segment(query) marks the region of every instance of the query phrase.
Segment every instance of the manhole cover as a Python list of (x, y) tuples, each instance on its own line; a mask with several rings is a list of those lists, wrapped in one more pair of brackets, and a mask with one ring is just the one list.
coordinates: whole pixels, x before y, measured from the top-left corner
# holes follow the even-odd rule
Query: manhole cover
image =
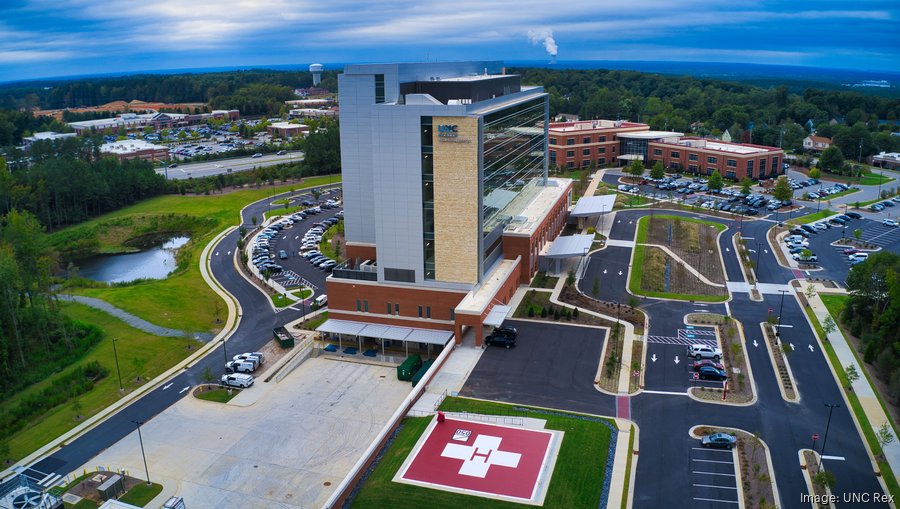
[(329, 481), (327, 481), (322, 484), (327, 487), (330, 486), (331, 486), (332, 483)]

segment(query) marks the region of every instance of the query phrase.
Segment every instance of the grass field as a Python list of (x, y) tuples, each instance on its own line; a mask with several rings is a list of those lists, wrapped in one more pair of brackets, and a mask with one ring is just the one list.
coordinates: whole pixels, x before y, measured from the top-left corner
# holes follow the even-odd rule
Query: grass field
[(156, 483), (152, 483), (148, 486), (145, 481), (133, 487), (119, 499), (121, 502), (133, 505), (139, 507), (143, 507), (147, 504), (161, 492), (164, 486)]
[(791, 219), (787, 222), (791, 224), (806, 224), (815, 222), (835, 214), (837, 213), (829, 209), (825, 209), (818, 212), (809, 214)]
[(849, 295), (830, 294), (820, 293), (819, 296), (825, 306), (836, 322), (837, 322), (843, 309), (849, 299)]
[[(127, 218), (149, 215), (181, 214), (208, 219), (209, 229), (192, 237), (191, 242), (179, 251), (179, 261), (184, 260), (183, 268), (162, 280), (146, 281), (124, 286), (68, 289), (72, 293), (99, 298), (155, 324), (176, 329), (194, 332), (219, 330), (226, 317), (225, 305), (202, 278), (199, 270), (200, 256), (205, 245), (226, 226), (238, 223), (240, 210), (246, 205), (271, 194), (340, 181), (334, 177), (325, 176), (305, 179), (302, 183), (242, 190), (218, 195), (202, 196), (168, 195), (151, 199), (52, 234), (51, 243), (55, 236), (77, 236), (79, 231), (89, 232), (98, 227)], [(121, 234), (122, 241), (127, 240), (127, 234)], [(106, 249), (115, 248), (107, 244)]]
[(550, 309), (551, 305), (549, 298), (550, 298), (551, 293), (547, 292), (533, 291), (529, 291), (521, 301), (514, 314), (515, 317), (520, 318), (528, 318), (529, 308), (534, 311), (533, 317), (540, 317), (541, 315), (542, 309)]
[[(831, 365), (837, 374), (839, 381), (859, 424), (863, 431), (864, 436), (877, 461), (878, 467), (891, 495), (896, 499), (900, 498), (900, 486), (888, 462), (881, 457), (883, 452), (872, 425), (864, 411), (855, 392), (843, 389), (849, 385), (845, 370), (841, 365), (832, 345), (827, 341), (821, 341)], [(810, 307), (803, 307), (816, 333), (820, 339), (825, 338), (825, 333)], [(884, 410), (884, 404), (876, 390), (875, 394)], [(866, 370), (862, 369), (862, 373), (867, 376)], [(885, 414), (890, 415), (885, 408)]]
[(878, 185), (880, 180), (882, 185), (893, 181), (894, 179), (890, 177), (882, 176), (880, 174), (870, 173), (862, 175), (861, 181), (858, 177), (823, 172), (821, 175), (821, 179), (831, 181), (843, 182), (849, 184), (872, 185)]
[[(131, 391), (153, 378), (189, 355), (188, 345), (195, 349), (201, 345), (193, 340), (178, 338), (165, 338), (151, 335), (133, 328), (104, 312), (76, 303), (61, 303), (64, 313), (73, 318), (91, 323), (103, 329), (105, 336), (103, 341), (79, 361), (60, 373), (26, 389), (3, 403), (11, 406), (27, 395), (36, 393), (49, 386), (53, 379), (85, 363), (96, 360), (110, 371), (110, 375), (98, 381), (93, 390), (77, 398), (72, 402), (57, 407), (42, 415), (20, 432), (12, 436), (9, 441), (10, 452), (9, 457), (18, 460), (74, 427), (120, 398), (119, 387), (112, 342), (112, 338), (117, 338), (116, 346), (123, 384), (126, 391)], [(136, 381), (140, 374), (142, 381)], [(76, 420), (78, 414), (82, 418)]]
[(219, 389), (207, 390), (196, 394), (197, 399), (221, 403), (226, 403), (239, 393), (240, 391), (236, 390), (232, 390), (230, 395), (227, 389), (221, 388)]
[[(277, 307), (285, 307), (296, 303), (298, 302), (287, 298), (280, 294), (276, 294), (271, 296), (273, 304)], [(305, 288), (304, 289), (291, 292), (291, 294), (299, 298), (304, 299), (308, 298), (312, 294), (312, 290)]]
[[(565, 433), (543, 508), (583, 508), (599, 506), (611, 432), (604, 424), (568, 416), (525, 411), (525, 416), (546, 420), (548, 429), (561, 430)], [(389, 507), (394, 508), (464, 508), (469, 509), (523, 507), (514, 503), (397, 483), (391, 481), (430, 421), (430, 417), (406, 418), (402, 429), (358, 494), (351, 507), (364, 509)], [(461, 398), (447, 397), (439, 408), (446, 411), (463, 411), (486, 414), (509, 414), (512, 410), (511, 405)]]

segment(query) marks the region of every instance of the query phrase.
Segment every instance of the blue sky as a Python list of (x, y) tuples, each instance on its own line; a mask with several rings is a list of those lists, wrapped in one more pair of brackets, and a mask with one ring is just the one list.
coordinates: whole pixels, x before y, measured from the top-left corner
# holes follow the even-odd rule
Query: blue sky
[(71, 75), (161, 69), (343, 62), (479, 59), (529, 60), (546, 58), (545, 37), (551, 33), (561, 60), (619, 60), (743, 62), (873, 70), (900, 69), (900, 4), (897, 0), (811, 1), (588, 0), (552, 2), (545, 0), (423, 0), (398, 2), (391, 0), (0, 0), (0, 81)]

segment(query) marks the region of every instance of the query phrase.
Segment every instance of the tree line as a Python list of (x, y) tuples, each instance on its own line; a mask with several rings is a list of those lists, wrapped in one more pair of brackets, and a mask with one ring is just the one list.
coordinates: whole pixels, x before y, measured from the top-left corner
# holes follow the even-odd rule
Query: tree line
[[(802, 149), (802, 141), (813, 128), (826, 137), (834, 135), (840, 139), (845, 129), (852, 129), (848, 142), (839, 141), (841, 145), (857, 147), (860, 138), (864, 138), (862, 158), (885, 149), (896, 148), (897, 136), (891, 141), (889, 133), (900, 129), (900, 99), (873, 96), (851, 91), (807, 89), (801, 94), (791, 93), (786, 85), (762, 88), (740, 83), (689, 77), (667, 76), (630, 71), (606, 70), (560, 70), (537, 68), (511, 68), (510, 72), (521, 74), (524, 83), (544, 86), (549, 95), (551, 117), (561, 113), (576, 114), (585, 119), (620, 119), (648, 123), (654, 130), (671, 130), (702, 135), (718, 135), (727, 130), (735, 141), (744, 141), (796, 150)], [(837, 127), (829, 125), (832, 120), (838, 121)]]

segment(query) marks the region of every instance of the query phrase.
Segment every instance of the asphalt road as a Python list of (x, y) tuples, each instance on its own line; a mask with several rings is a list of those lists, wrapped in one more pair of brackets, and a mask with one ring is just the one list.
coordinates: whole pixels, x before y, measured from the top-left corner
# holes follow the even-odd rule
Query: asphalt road
[[(809, 507), (799, 499), (807, 490), (798, 462), (798, 449), (810, 447), (813, 432), (824, 437), (829, 403), (843, 404), (843, 398), (802, 310), (794, 298), (784, 298), (782, 339), (795, 347), (789, 360), (801, 398), (799, 404), (784, 401), (758, 324), (769, 316), (769, 309), (780, 310), (781, 295), (766, 294), (763, 302), (752, 302), (746, 294), (734, 294), (728, 305), (732, 315), (744, 325), (747, 353), (756, 387), (757, 403), (743, 407), (698, 402), (683, 395), (689, 385), (686, 365), (674, 362), (674, 355), (684, 355), (684, 344), (648, 343), (645, 392), (630, 399), (632, 418), (641, 428), (634, 506), (641, 508), (676, 507), (701, 507), (696, 500), (695, 474), (690, 465), (695, 442), (686, 438), (689, 428), (698, 424), (733, 427), (760, 434), (771, 452), (782, 507)], [(485, 352), (462, 392), (466, 395), (615, 416), (613, 397), (601, 395), (580, 378), (594, 375), (587, 367), (566, 388), (559, 385), (569, 380), (568, 375), (555, 380), (552, 387), (548, 382), (556, 367), (571, 363), (571, 352), (566, 348), (548, 348), (549, 338), (577, 336), (576, 327), (553, 323), (554, 328), (568, 327), (568, 332), (547, 329), (548, 325), (516, 321), (521, 337), (542, 336), (543, 341), (521, 341), (514, 356), (498, 359), (509, 352)], [(834, 411), (828, 435), (826, 455), (840, 459), (825, 459), (825, 467), (834, 473), (838, 482), (832, 493), (882, 493), (867, 454), (848, 409), (842, 406)], [(644, 298), (641, 305), (650, 318), (650, 335), (677, 337), (685, 313), (702, 310), (725, 312), (724, 304), (701, 305)], [(617, 270), (630, 255), (628, 248), (607, 248), (592, 255), (585, 281), (604, 268)], [(795, 276), (793, 271), (779, 266), (770, 250), (765, 248), (760, 254), (760, 276), (763, 282), (784, 283)], [(626, 240), (633, 239), (636, 218), (648, 211), (619, 211), (610, 238)], [(609, 277), (609, 270), (601, 285), (603, 298), (625, 295), (625, 277)], [(772, 221), (759, 220), (740, 223), (744, 236), (762, 240)], [(725, 253), (727, 275), (730, 280), (741, 272), (733, 249)], [(738, 225), (731, 221), (722, 221), (730, 227), (721, 237), (720, 245), (730, 247), (730, 239)], [(711, 507), (734, 507), (729, 503), (707, 504)], [(539, 364), (530, 365), (527, 359), (541, 359)], [(868, 504), (864, 507), (884, 507), (888, 504)], [(592, 354), (587, 357), (593, 361), (599, 356)], [(649, 360), (654, 353), (658, 361)]]
[[(236, 354), (256, 350), (272, 339), (272, 329), (301, 317), (302, 311), (288, 307), (276, 314), (272, 309), (270, 300), (240, 275), (234, 266), (236, 254), (235, 249), (239, 234), (237, 228), (223, 238), (212, 248), (211, 253), (221, 253), (210, 258), (210, 268), (217, 281), (240, 302), (242, 311), (237, 328), (223, 346), (217, 346), (204, 357), (188, 367), (180, 373), (117, 412), (98, 426), (70, 442), (52, 454), (32, 464), (25, 473), (41, 481), (47, 474), (67, 475), (113, 444), (121, 440), (136, 429), (135, 421), (146, 422), (191, 392), (185, 389), (204, 382), (203, 374), (208, 366), (217, 379), (224, 371), (224, 363)], [(242, 213), (241, 223), (248, 231), (252, 229), (251, 217), (261, 217), (271, 206), (268, 201), (286, 197), (291, 193), (286, 193), (258, 201), (246, 207)]]
[(274, 154), (267, 154), (257, 158), (249, 156), (192, 163), (177, 163), (176, 168), (156, 168), (157, 174), (164, 175), (170, 180), (182, 180), (192, 178), (199, 178), (221, 174), (251, 170), (255, 168), (302, 161), (304, 156), (302, 152), (294, 151), (281, 156)]

